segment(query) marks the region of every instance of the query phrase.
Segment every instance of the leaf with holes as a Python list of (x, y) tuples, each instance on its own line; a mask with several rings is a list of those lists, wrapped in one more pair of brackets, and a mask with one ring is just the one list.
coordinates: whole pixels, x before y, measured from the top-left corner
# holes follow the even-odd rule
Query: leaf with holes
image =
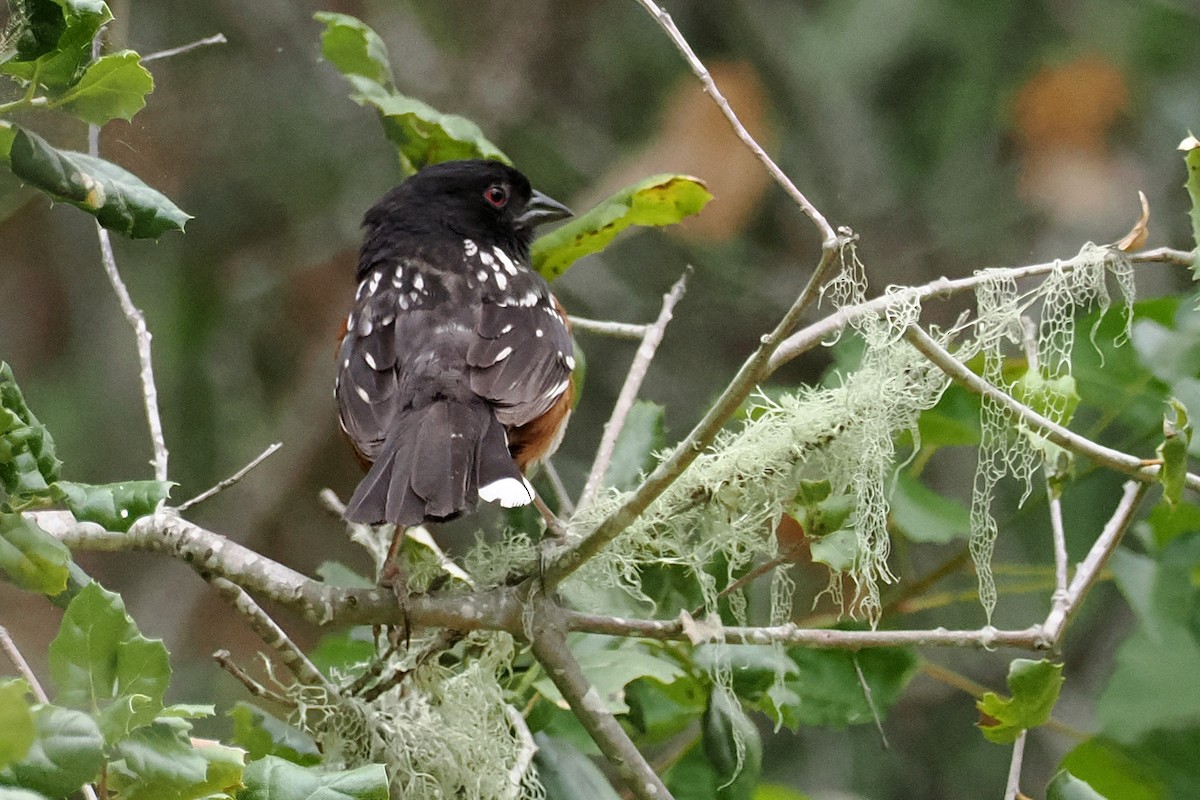
[(352, 99), (361, 105), (374, 107), (380, 115), (386, 136), (396, 149), (404, 173), (408, 175), (428, 165), (456, 159), (481, 158), (494, 159), (510, 163), (504, 153), (487, 139), (475, 123), (463, 117), (443, 113), (420, 101), (397, 92), (394, 87), (386, 48), (381, 38), (362, 21), (344, 14), (321, 12), (315, 18), (327, 26), (322, 35), (322, 53), (353, 87)]
[(55, 492), (78, 520), (96, 522), (107, 530), (125, 532), (138, 519), (154, 512), (160, 503), (167, 498), (174, 483), (150, 480), (101, 485), (96, 485), (59, 481), (52, 486)]
[(165, 196), (148, 186), (131, 173), (113, 163), (81, 153), (57, 149), (35, 134), (19, 128), (11, 146), (11, 169), (15, 174), (54, 199), (71, 204), (95, 216), (104, 227), (132, 238), (156, 238), (170, 230), (182, 231), (190, 216), (182, 211)]
[(61, 463), (56, 457), (53, 439), (29, 408), (9, 366), (0, 361), (0, 484), (10, 496), (10, 505), (34, 495), (47, 494), (49, 484), (57, 479)]
[(138, 728), (152, 723), (163, 709), (163, 698), (171, 673), (166, 649), (161, 641), (144, 638), (126, 611), (121, 597), (93, 583), (84, 588), (69, 604), (57, 635), (49, 649), (49, 669), (59, 690), (58, 701), (70, 707), (93, 710), (107, 742), (114, 743)]
[(632, 225), (661, 227), (677, 223), (689, 216), (699, 213), (712, 198), (705, 184), (697, 178), (676, 174), (663, 174), (650, 177), (617, 192), (588, 211), (540, 237), (533, 243), (531, 255), (534, 268), (550, 281), (565, 272), (578, 258), (603, 250), (618, 233)]
[(103, 125), (114, 118), (129, 120), (145, 106), (145, 98), (154, 88), (153, 77), (140, 62), (142, 56), (131, 50), (106, 55), (89, 65), (78, 82), (71, 87), (62, 97), (54, 101), (52, 105), (90, 124)]

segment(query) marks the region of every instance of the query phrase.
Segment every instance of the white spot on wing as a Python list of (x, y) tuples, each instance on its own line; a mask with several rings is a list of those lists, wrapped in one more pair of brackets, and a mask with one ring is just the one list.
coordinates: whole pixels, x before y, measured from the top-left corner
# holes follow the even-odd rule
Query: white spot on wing
[(549, 398), (555, 398), (561, 396), (566, 390), (569, 384), (569, 380), (565, 380), (550, 389), (545, 393), (544, 397)]
[(363, 352), (363, 358), (368, 367), (373, 370), (377, 370), (377, 364), (373, 356), (370, 352)]
[(535, 330), (535, 335), (537, 338), (541, 338), (545, 335), (543, 329), (539, 328)]
[(376, 270), (371, 277), (368, 286), (368, 295), (374, 295), (383, 276), (382, 271)]
[(497, 353), (493, 363), (501, 361), (508, 357), (513, 352), (513, 348), (511, 346), (507, 346)]
[(509, 323), (504, 325), (499, 334), (506, 334), (512, 331), (513, 327), (513, 323)]
[(465, 255), (468, 257), (474, 257), (478, 251), (478, 246), (472, 239), (464, 239), (463, 243)]
[(371, 401), (369, 396), (365, 389), (359, 386), (355, 386), (355, 390), (358, 396), (366, 403), (370, 403)]
[(507, 285), (507, 279), (504, 273), (496, 269), (495, 274), (495, 279), (497, 286), (500, 290), (504, 290)]
[(412, 282), (413, 288), (417, 291), (422, 291), (424, 286), (424, 280), (422, 275), (418, 271), (413, 277)]
[(495, 256), (500, 262), (509, 275), (513, 276), (517, 276), (517, 269), (510, 257), (500, 247), (494, 247), (493, 250)]
[(576, 365), (576, 361), (574, 357), (570, 355), (568, 355), (563, 358), (565, 364), (570, 370), (574, 370)]
[(495, 258), (489, 253), (482, 251), (478, 252), (478, 258), (481, 263), (488, 267), (493, 267), (495, 264)]
[(479, 498), (487, 502), (498, 502), (502, 507), (511, 508), (529, 504), (533, 500), (531, 492), (523, 482), (511, 477), (505, 477), (479, 488)]
[(481, 282), (486, 282), (489, 273), (485, 270), (479, 270), (476, 274), (477, 279)]

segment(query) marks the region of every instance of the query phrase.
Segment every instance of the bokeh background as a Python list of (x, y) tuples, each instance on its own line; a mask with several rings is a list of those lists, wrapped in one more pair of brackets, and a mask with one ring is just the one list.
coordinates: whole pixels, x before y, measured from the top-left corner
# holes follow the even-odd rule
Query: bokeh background
[[(185, 232), (154, 243), (117, 241), (117, 261), (151, 329), (176, 502), (208, 488), (278, 440), (285, 447), (238, 485), (195, 509), (194, 520), (310, 574), (326, 559), (367, 566), (316, 497), (323, 486), (347, 497), (360, 474), (337, 434), (332, 395), (334, 333), (349, 304), (360, 214), (399, 179), (399, 166), (371, 111), (349, 101), (346, 82), (319, 57), (319, 9), (361, 16), (386, 40), (400, 89), (441, 109), (471, 117), (544, 191), (581, 209), (629, 181), (664, 170), (706, 178), (716, 199), (700, 217), (671, 232), (639, 232), (573, 267), (555, 286), (572, 314), (634, 322), (652, 320), (663, 293), (688, 264), (696, 270), (645, 387), (644, 396), (666, 405), (670, 437), (683, 435), (806, 280), (820, 245), (813, 229), (741, 146), (660, 30), (633, 0), (340, 2), (112, 1), (111, 42), (146, 54), (221, 32), (229, 42), (150, 64), (157, 88), (133, 123), (114, 122), (103, 131), (102, 150), (195, 215)], [(833, 224), (853, 227), (874, 288), (970, 274), (975, 269), (1069, 257), (1086, 241), (1115, 241), (1134, 223), (1141, 188), (1153, 209), (1151, 245), (1189, 246), (1183, 166), (1175, 147), (1189, 128), (1200, 130), (1200, 8), (1193, 0), (707, 0), (668, 7), (750, 129)], [(151, 475), (132, 335), (102, 274), (91, 218), (25, 192), (6, 177), (0, 186), (0, 357), (11, 363), (32, 407), (54, 433), (67, 478), (98, 483)], [(892, 749), (883, 752), (873, 728), (782, 732), (767, 746), (766, 776), (823, 798), (961, 798), (999, 794), (1009, 750), (986, 744), (974, 729), (971, 697), (920, 675), (885, 723)], [(187, 568), (157, 556), (80, 554), (80, 563), (125, 599), (144, 632), (164, 638), (173, 654), (176, 699), (241, 698), (241, 691), (207, 657), (225, 646), (247, 664), (258, 642)], [(631, 344), (579, 334), (589, 365), (583, 397), (556, 465), (569, 487), (577, 491), (633, 351)], [(1107, 673), (1128, 617), (1112, 592), (1100, 592), (1068, 645), (1068, 690), (1058, 714), (1087, 730), (1094, 687)], [(0, 584), (0, 617), (38, 669), (58, 615), (47, 603)], [(1000, 689), (1009, 654), (934, 652), (930, 659)], [(1048, 776), (1070, 740), (1040, 731), (1029, 743), (1029, 786)], [(1017, 516), (1000, 557), (1045, 558), (1039, 525)], [(62, 147), (85, 148), (84, 130), (32, 115), (22, 120)], [(1162, 269), (1138, 276), (1142, 295), (1187, 291), (1187, 277)], [(776, 376), (780, 386), (818, 379), (830, 361), (818, 352)], [(979, 607), (968, 603), (905, 623), (982, 625)], [(1026, 624), (1047, 599), (1002, 601), (997, 623)], [(284, 615), (299, 641), (313, 643), (320, 633)], [(906, 567), (942, 560), (908, 553)]]

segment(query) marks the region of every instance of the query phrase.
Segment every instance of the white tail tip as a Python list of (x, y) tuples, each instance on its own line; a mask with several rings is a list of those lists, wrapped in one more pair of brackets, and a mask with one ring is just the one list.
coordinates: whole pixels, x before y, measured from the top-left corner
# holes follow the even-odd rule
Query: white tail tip
[(533, 501), (532, 491), (525, 482), (511, 477), (506, 477), (483, 486), (479, 490), (479, 497), (483, 500), (489, 502), (498, 502), (503, 508), (512, 508), (527, 505)]

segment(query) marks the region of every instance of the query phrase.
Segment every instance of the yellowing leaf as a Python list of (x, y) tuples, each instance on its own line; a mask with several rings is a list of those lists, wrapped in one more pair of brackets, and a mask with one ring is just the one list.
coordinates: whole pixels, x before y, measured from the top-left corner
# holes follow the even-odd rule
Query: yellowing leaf
[(604, 249), (618, 233), (631, 225), (662, 226), (674, 224), (689, 216), (699, 213), (712, 198), (703, 181), (691, 176), (664, 174), (650, 177), (617, 192), (585, 213), (537, 239), (532, 246), (532, 260), (535, 269), (550, 281), (560, 275), (577, 259)]

